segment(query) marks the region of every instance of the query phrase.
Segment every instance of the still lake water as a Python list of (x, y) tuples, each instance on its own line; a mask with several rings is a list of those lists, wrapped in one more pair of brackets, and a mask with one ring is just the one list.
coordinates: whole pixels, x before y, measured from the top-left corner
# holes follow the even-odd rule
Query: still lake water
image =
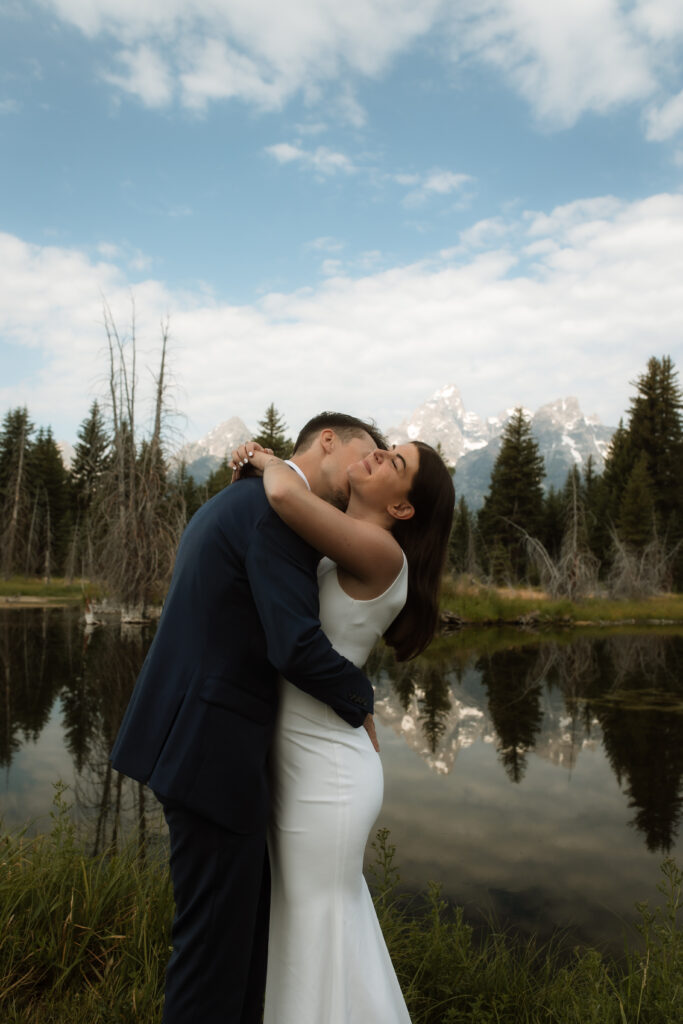
[[(404, 887), (421, 890), (431, 878), (474, 919), (491, 910), (500, 922), (544, 938), (560, 927), (575, 941), (618, 947), (637, 900), (662, 901), (656, 890), (662, 859), (669, 853), (683, 867), (683, 631), (529, 633), (512, 630), (465, 631), (435, 643), (428, 657), (401, 667), (383, 650), (372, 655), (368, 669), (377, 691), (377, 724), (385, 776), (385, 802), (378, 824), (390, 828)], [(153, 627), (85, 626), (74, 609), (11, 609), (0, 609), (0, 815), (6, 827), (49, 828), (54, 781), (61, 779), (70, 787), (68, 798), (94, 849), (134, 828), (158, 835), (164, 824), (153, 794), (109, 770), (107, 757), (133, 684), (152, 637)]]

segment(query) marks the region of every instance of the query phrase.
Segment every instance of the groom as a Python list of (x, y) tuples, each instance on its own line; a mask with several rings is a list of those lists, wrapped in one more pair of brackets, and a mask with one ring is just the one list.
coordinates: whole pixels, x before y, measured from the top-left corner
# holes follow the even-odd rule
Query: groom
[[(276, 714), (278, 673), (331, 707), (350, 725), (372, 727), (373, 689), (363, 673), (335, 651), (320, 629), (316, 570), (319, 555), (270, 510), (260, 478), (249, 477), (217, 494), (196, 513), (183, 534), (158, 630), (139, 676), (111, 755), (114, 768), (152, 787), (162, 803), (169, 828), (171, 869), (176, 907), (172, 936), (173, 950), (167, 970), (163, 1024), (257, 1024), (261, 1019), (266, 963), (269, 879), (265, 839), (269, 805), (267, 759)], [(318, 496), (344, 507), (348, 499), (347, 467), (386, 443), (374, 426), (341, 413), (322, 413), (300, 431), (292, 461)]]

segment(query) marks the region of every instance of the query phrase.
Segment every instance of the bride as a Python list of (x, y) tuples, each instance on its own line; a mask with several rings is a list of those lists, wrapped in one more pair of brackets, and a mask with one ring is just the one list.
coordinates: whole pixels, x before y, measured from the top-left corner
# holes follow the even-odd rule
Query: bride
[[(368, 732), (349, 726), (326, 705), (283, 680), (272, 759), (272, 814), (269, 835), (272, 887), (264, 1024), (411, 1024), (408, 1012), (385, 945), (362, 870), (364, 848), (383, 801), (382, 767)], [(418, 655), (432, 639), (438, 615), (437, 597), (454, 507), (452, 480), (438, 452), (420, 441), (377, 450), (348, 468), (350, 498), (346, 514), (315, 495), (292, 467), (251, 442), (233, 452), (234, 465), (249, 464), (262, 474), (267, 498), (281, 519), (323, 555), (318, 570), (321, 626), (336, 649), (360, 668), (381, 635), (402, 660)]]

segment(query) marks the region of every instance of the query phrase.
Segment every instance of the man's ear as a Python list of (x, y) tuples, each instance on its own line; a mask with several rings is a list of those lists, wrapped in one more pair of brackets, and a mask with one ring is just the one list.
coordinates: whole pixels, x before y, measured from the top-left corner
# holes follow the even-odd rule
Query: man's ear
[(390, 516), (398, 520), (407, 520), (413, 517), (415, 513), (414, 505), (407, 501), (403, 501), (387, 507), (387, 511)]
[(337, 436), (334, 430), (330, 428), (324, 428), (319, 435), (319, 440), (324, 453), (328, 454), (336, 448)]

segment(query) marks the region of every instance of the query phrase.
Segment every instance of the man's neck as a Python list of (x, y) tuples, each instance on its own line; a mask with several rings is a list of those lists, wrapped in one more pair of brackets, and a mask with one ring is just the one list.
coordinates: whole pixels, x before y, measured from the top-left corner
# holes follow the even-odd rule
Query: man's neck
[(312, 491), (319, 496), (324, 497), (321, 492), (323, 488), (323, 483), (320, 471), (319, 461), (310, 450), (302, 453), (291, 456), (289, 460), (297, 466), (305, 476)]

